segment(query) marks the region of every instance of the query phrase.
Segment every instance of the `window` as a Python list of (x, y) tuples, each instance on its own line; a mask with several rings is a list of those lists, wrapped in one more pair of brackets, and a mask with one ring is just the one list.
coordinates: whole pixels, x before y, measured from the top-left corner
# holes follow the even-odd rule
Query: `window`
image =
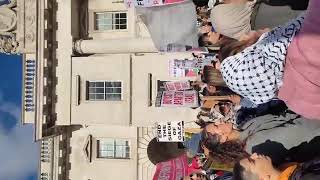
[(95, 22), (95, 30), (101, 30), (99, 31), (110, 30), (126, 30), (127, 28), (127, 13), (125, 12), (98, 12), (94, 14)]
[(98, 101), (118, 101), (122, 100), (122, 82), (118, 81), (87, 81), (87, 100)]
[(121, 159), (129, 159), (130, 155), (130, 150), (129, 141), (122, 139), (99, 139), (101, 140), (97, 140), (97, 157), (100, 158)]

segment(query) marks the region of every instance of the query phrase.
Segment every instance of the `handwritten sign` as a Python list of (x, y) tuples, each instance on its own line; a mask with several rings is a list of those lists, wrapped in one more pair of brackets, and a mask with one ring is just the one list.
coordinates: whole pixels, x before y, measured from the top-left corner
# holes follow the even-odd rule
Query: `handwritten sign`
[(173, 121), (171, 122), (161, 122), (157, 123), (157, 140), (160, 142), (183, 142), (184, 140), (184, 122), (182, 121)]

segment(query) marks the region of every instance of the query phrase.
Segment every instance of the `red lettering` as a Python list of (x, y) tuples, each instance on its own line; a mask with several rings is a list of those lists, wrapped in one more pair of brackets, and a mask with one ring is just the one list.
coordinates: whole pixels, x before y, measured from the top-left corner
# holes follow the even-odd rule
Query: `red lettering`
[(183, 105), (183, 98), (181, 97), (174, 97), (174, 104), (177, 105)]
[(162, 103), (165, 104), (172, 104), (172, 100), (173, 94), (169, 93), (164, 92), (166, 93), (163, 94)]
[(192, 94), (186, 94), (185, 97), (185, 102), (191, 104), (189, 103), (194, 103), (194, 95)]

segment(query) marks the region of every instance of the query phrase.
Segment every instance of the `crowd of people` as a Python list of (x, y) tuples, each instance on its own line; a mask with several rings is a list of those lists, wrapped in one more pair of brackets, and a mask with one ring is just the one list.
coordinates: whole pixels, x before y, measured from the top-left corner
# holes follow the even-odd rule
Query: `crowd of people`
[[(199, 28), (199, 46), (215, 46), (220, 48), (217, 53), (193, 54), (197, 57), (208, 57), (212, 59), (211, 63), (205, 66), (197, 81), (192, 83), (193, 87), (201, 93), (201, 110), (198, 115), (196, 122), (200, 127), (198, 132), (194, 132), (181, 146), (186, 149), (189, 156), (194, 158), (192, 169), (184, 180), (309, 180), (315, 180), (320, 179), (320, 81), (318, 77), (320, 73), (320, 62), (318, 58), (320, 50), (320, 0), (314, 0), (260, 0), (226, 0), (222, 1), (194, 0), (198, 17), (197, 24)], [(222, 172), (212, 171), (212, 164), (223, 164), (225, 168), (221, 168)], [(203, 153), (205, 158), (200, 158)]]

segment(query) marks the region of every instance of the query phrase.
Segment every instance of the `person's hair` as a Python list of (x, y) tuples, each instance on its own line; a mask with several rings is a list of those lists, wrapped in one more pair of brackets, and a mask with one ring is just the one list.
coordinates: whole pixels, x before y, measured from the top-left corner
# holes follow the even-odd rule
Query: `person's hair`
[(255, 174), (251, 173), (253, 172), (247, 171), (246, 171), (245, 167), (243, 167), (240, 163), (240, 161), (239, 161), (235, 163), (233, 170), (233, 180), (259, 180), (259, 177)]
[(231, 166), (232, 166), (238, 161), (244, 158), (249, 157), (249, 154), (245, 151), (244, 151), (242, 143), (238, 141), (228, 141), (223, 143), (219, 143), (213, 148), (212, 146), (208, 146), (211, 148), (209, 148), (206, 146), (210, 151), (210, 157), (215, 161), (222, 164), (227, 164)]
[(219, 61), (221, 62), (226, 58), (230, 56), (232, 56), (240, 52), (245, 49), (246, 45), (246, 42), (244, 41), (239, 41), (235, 39), (225, 36), (221, 39), (220, 44), (220, 49), (218, 57)]
[(202, 145), (209, 149), (210, 153), (210, 158), (214, 160), (213, 161), (218, 163), (221, 164), (226, 164), (230, 166), (234, 166), (235, 163), (244, 158), (250, 157), (249, 156), (249, 155), (244, 149), (244, 144), (240, 141), (229, 141), (222, 143), (220, 143), (220, 139), (219, 135), (209, 133), (204, 129), (202, 133)]
[(203, 20), (199, 17), (197, 17), (197, 21), (200, 25), (200, 27), (203, 22)]
[(219, 70), (218, 70), (211, 66), (204, 66), (203, 71), (203, 82), (207, 83), (208, 85), (221, 86), (226, 86), (226, 85)]
[(195, 122), (202, 130), (209, 122), (204, 121), (202, 118), (199, 117), (202, 116), (198, 114), (197, 116), (197, 120)]
[(212, 43), (208, 41), (208, 37), (209, 39), (208, 34), (209, 33), (204, 33), (200, 35), (198, 39), (199, 48), (200, 47), (202, 47), (212, 45)]
[(200, 35), (198, 39), (198, 43), (200, 47), (209, 46), (209, 47), (213, 46), (217, 47), (221, 46), (221, 38), (224, 36), (222, 35), (221, 34), (217, 42), (215, 43), (214, 44), (209, 41), (209, 37), (208, 33), (204, 33)]
[(202, 19), (204, 18), (209, 19), (210, 17), (210, 11), (206, 11), (208, 12), (198, 12), (197, 15), (198, 16)]
[(205, 25), (212, 26), (213, 26), (211, 22), (204, 22), (200, 25), (203, 26), (207, 26)]
[(233, 170), (233, 180), (246, 180), (244, 176), (245, 169), (240, 163), (240, 161), (236, 162), (238, 163), (235, 163)]
[(193, 0), (193, 2), (196, 6), (200, 7), (207, 6), (209, 1), (210, 0)]
[(235, 93), (227, 87), (223, 86), (215, 86), (216, 88), (216, 92), (214, 93), (210, 93), (207, 88), (207, 87), (204, 88), (201, 94), (204, 96), (223, 96), (234, 95)]
[(219, 62), (220, 61), (221, 62), (225, 59), (230, 56), (233, 56), (242, 51), (246, 48), (250, 46), (255, 43), (258, 39), (252, 39), (239, 41), (235, 39), (225, 36), (220, 40)]

